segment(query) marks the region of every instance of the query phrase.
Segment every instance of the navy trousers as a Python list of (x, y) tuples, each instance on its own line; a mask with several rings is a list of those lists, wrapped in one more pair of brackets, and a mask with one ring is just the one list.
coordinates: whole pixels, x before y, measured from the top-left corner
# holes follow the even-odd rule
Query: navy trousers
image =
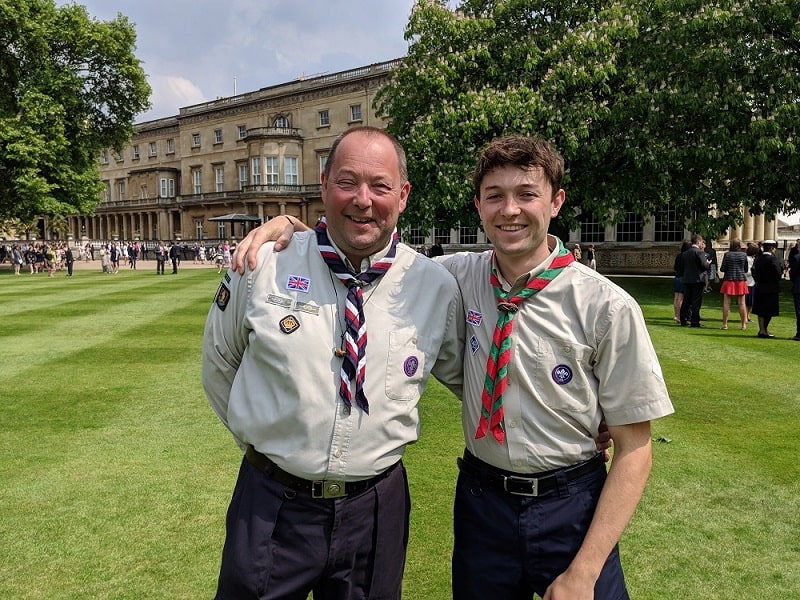
[(681, 324), (685, 324), (689, 322), (694, 326), (700, 326), (700, 310), (702, 305), (703, 295), (704, 283), (684, 283), (684, 296), (680, 310), (680, 320)]
[[(558, 487), (536, 497), (520, 496), (482, 485), (480, 481), (463, 473), (459, 473), (454, 510), (454, 548), (452, 570), (453, 600), (483, 600), (490, 598), (509, 600), (531, 600), (534, 593), (542, 597), (550, 584), (565, 571), (580, 547), (590, 523), (606, 477), (606, 470), (602, 468), (569, 482), (560, 476)], [(628, 596), (618, 552), (616, 546), (608, 559), (595, 587), (595, 599), (600, 600), (628, 600)]]
[(315, 499), (308, 493), (295, 491), (271, 479), (244, 458), (227, 516), (226, 533), (216, 599), (222, 600), (305, 600), (312, 591), (314, 600), (399, 600), (408, 538), (410, 500), (406, 474), (402, 464), (374, 486), (358, 495), (335, 499)]

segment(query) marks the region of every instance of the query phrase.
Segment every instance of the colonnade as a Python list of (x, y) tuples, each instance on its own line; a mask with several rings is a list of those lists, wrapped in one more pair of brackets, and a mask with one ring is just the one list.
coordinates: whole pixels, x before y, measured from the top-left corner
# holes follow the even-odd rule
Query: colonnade
[(717, 242), (722, 244), (726, 244), (733, 239), (738, 239), (744, 242), (758, 242), (768, 239), (778, 240), (778, 220), (771, 221), (767, 220), (763, 214), (757, 215), (751, 215), (746, 209), (745, 211), (742, 225), (729, 229), (728, 234), (720, 237)]
[(121, 240), (169, 240), (174, 238), (176, 232), (183, 230), (181, 210), (168, 210), (166, 211), (144, 211), (97, 214), (93, 216), (74, 216), (68, 217), (69, 231), (79, 239), (106, 240), (117, 238)]

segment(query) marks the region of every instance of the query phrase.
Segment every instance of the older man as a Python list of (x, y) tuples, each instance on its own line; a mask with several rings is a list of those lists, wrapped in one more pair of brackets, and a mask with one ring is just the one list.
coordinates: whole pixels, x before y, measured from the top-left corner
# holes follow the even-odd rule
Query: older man
[(379, 129), (363, 127), (348, 130), (333, 143), (321, 182), (326, 218), (314, 231), (297, 234), (290, 248), (278, 255), (269, 245), (261, 249), (258, 267), (242, 276), (230, 270), (222, 281), (208, 317), (203, 350), (203, 383), (212, 406), (245, 453), (227, 519), (227, 530), (217, 594), (217, 599), (305, 599), (310, 591), (317, 600), (399, 599), (408, 537), (409, 491), (401, 459), (406, 446), (419, 435), (418, 401), (431, 371), (459, 394), (464, 326), (457, 284), (444, 268), (399, 242), (395, 226), (410, 194), (404, 151), (392, 137)]

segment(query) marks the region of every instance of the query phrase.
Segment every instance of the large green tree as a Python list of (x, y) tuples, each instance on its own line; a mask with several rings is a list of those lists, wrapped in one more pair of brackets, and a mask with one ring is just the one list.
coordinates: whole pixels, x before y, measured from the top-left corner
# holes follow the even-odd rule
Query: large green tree
[[(406, 30), (410, 55), (378, 97), (377, 106), (391, 118), (389, 129), (403, 141), (410, 153), (414, 201), (405, 217), (408, 224), (475, 223), (469, 175), (477, 149), (494, 136), (509, 133), (536, 134), (552, 141), (566, 155), (568, 204), (605, 222), (619, 221), (629, 212), (647, 216), (668, 203), (694, 227), (711, 235), (742, 219), (742, 206), (769, 214), (800, 209), (798, 154), (795, 149), (800, 95), (798, 1), (749, 2), (688, 0), (610, 1), (466, 0), (454, 11), (439, 0), (417, 0)], [(564, 225), (575, 226), (575, 214), (565, 210)]]
[(57, 7), (53, 0), (0, 0), (0, 219), (30, 220), (34, 217), (92, 213), (99, 200), (101, 188), (97, 167), (98, 158), (103, 148), (120, 148), (132, 136), (135, 116), (149, 107), (150, 88), (139, 60), (134, 55), (136, 35), (133, 26), (122, 14), (112, 21), (102, 22), (90, 17), (83, 6), (73, 4)]
[(800, 124), (800, 3), (796, 0), (749, 1), (657, 0), (635, 3), (639, 21), (637, 36), (627, 40), (618, 58), (618, 77), (613, 81), (617, 92), (603, 121), (598, 124), (590, 153), (580, 158), (572, 182), (582, 204), (598, 214), (608, 208), (645, 213), (667, 202), (697, 230), (713, 236), (742, 221), (743, 209), (772, 218), (778, 213), (800, 210), (800, 155), (797, 145)]

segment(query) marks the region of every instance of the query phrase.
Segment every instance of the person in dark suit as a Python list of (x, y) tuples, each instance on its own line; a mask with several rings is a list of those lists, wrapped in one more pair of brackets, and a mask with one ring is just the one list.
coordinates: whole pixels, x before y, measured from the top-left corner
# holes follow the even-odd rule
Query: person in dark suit
[[(792, 339), (795, 341), (800, 341), (800, 252), (798, 252), (791, 256), (789, 263), (789, 269), (790, 279), (792, 282), (792, 290), (794, 303), (796, 322), (796, 334)], [(800, 250), (800, 240), (796, 247)]]
[(701, 327), (700, 320), (700, 312), (705, 284), (703, 276), (707, 271), (710, 262), (704, 250), (704, 239), (700, 234), (694, 233), (691, 238), (691, 247), (681, 254), (681, 260), (683, 267), (683, 279), (684, 295), (680, 311), (680, 325), (685, 326), (689, 325), (696, 328)]
[(67, 269), (67, 276), (73, 276), (74, 257), (73, 253), (71, 249), (67, 243), (65, 250), (64, 256)]
[(178, 266), (180, 259), (181, 248), (179, 244), (172, 242), (169, 249), (169, 258), (171, 259), (172, 267), (172, 274), (178, 274)]
[(774, 334), (770, 333), (768, 329), (771, 319), (779, 314), (780, 283), (782, 272), (782, 263), (775, 255), (777, 244), (775, 240), (766, 240), (762, 243), (763, 253), (755, 259), (751, 270), (755, 283), (753, 313), (758, 315), (759, 331), (757, 335), (761, 338), (774, 338)]

